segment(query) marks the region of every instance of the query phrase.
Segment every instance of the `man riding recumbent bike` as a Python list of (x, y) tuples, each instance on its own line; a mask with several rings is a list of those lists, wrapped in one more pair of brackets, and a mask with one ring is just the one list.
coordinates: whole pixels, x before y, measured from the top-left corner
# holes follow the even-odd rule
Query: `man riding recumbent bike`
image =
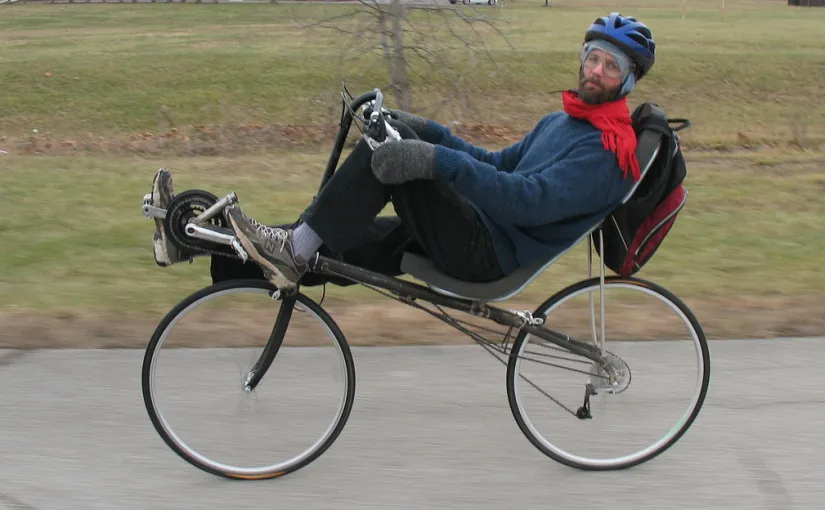
[[(690, 309), (667, 289), (634, 276), (659, 247), (685, 201), (685, 170), (676, 130), (660, 107), (646, 102), (634, 110), (629, 134), (598, 120), (614, 113), (600, 108), (594, 117), (591, 105), (572, 92), (565, 93), (565, 111), (548, 114), (519, 144), (491, 153), (463, 141), (435, 123), (406, 112), (385, 109), (378, 88), (353, 99), (344, 88), (340, 128), (317, 195), (293, 226), (266, 226), (244, 213), (234, 192), (220, 197), (199, 188), (173, 193), (171, 174), (163, 168), (155, 174), (152, 192), (144, 197), (143, 214), (156, 220), (155, 258), (162, 267), (201, 256), (210, 256), (213, 284), (185, 298), (162, 319), (146, 348), (142, 381), (144, 400), (153, 425), (169, 447), (188, 462), (212, 474), (239, 479), (265, 479), (293, 472), (318, 458), (339, 436), (351, 412), (355, 390), (354, 361), (345, 335), (321, 305), (301, 291), (303, 287), (359, 284), (431, 315), (467, 335), (505, 365), (508, 404), (521, 431), (541, 452), (570, 467), (593, 470), (623, 469), (647, 461), (672, 446), (692, 424), (704, 402), (709, 380), (709, 354), (704, 332)], [(588, 277), (557, 292), (531, 311), (494, 306), (516, 296), (572, 247), (587, 240)], [(612, 47), (600, 46), (582, 56), (585, 67), (606, 70)], [(248, 424), (228, 425), (227, 410), (256, 406)], [(363, 135), (345, 161), (338, 166), (353, 120)], [(246, 358), (223, 371), (214, 366), (237, 355)], [(207, 414), (197, 419), (176, 417), (176, 413), (200, 409)], [(397, 215), (377, 216), (389, 201)], [(593, 250), (599, 261), (598, 276), (593, 275)], [(483, 325), (450, 315), (459, 311)], [(194, 375), (180, 375), (186, 367), (197, 367)], [(264, 447), (263, 440), (275, 436), (278, 443)], [(166, 397), (163, 382), (168, 378), (172, 391)], [(179, 349), (175, 347), (213, 347), (217, 349)]]
[[(599, 275), (592, 276), (592, 251), (622, 232), (614, 226), (623, 217), (613, 214), (580, 237), (588, 242), (588, 278), (556, 293), (533, 310), (506, 310), (490, 304), (514, 297), (566, 251), (490, 282), (461, 281), (437, 269), (426, 255), (412, 251), (401, 252), (399, 270), (380, 272), (365, 269), (351, 261), (367, 261), (390, 268), (392, 256), (383, 261), (370, 260), (370, 251), (389, 239), (401, 237), (388, 217), (376, 223), (373, 243), (365, 243), (340, 257), (321, 252), (310, 260), (305, 283), (279, 291), (253, 262), (230, 227), (224, 210), (239, 200), (232, 192), (220, 199), (206, 191), (193, 189), (174, 196), (165, 210), (152, 208), (150, 195), (144, 199), (144, 214), (162, 219), (168, 242), (188, 257), (211, 255), (214, 284), (187, 297), (161, 321), (147, 349), (142, 377), (146, 407), (158, 432), (173, 450), (198, 467), (215, 474), (235, 478), (268, 478), (293, 471), (312, 461), (331, 445), (343, 428), (352, 407), (355, 388), (354, 364), (346, 338), (330, 316), (316, 303), (300, 292), (301, 285), (358, 283), (433, 315), (463, 332), (507, 364), (506, 383), (509, 404), (520, 429), (537, 448), (559, 462), (582, 469), (620, 469), (644, 462), (668, 448), (688, 429), (702, 406), (709, 380), (709, 355), (704, 333), (689, 308), (670, 292), (655, 284), (629, 276), (605, 276), (605, 260), (599, 257)], [(215, 297), (231, 294), (238, 303), (240, 294), (262, 295), (264, 301), (281, 305), (269, 310), (268, 337), (262, 337), (253, 361), (231, 390), (252, 393), (267, 374), (282, 383), (283, 372), (270, 369), (290, 328), (305, 329), (294, 321), (310, 319), (322, 324), (333, 357), (340, 358), (337, 367), (340, 382), (339, 401), (332, 404), (332, 420), (317, 439), (280, 460), (249, 465), (243, 460), (230, 464), (196, 451), (165, 417), (176, 405), (158, 401), (155, 374), (161, 349), (178, 321)], [(623, 314), (621, 308), (610, 313), (607, 301), (619, 307), (636, 302), (634, 293), (658, 300), (662, 307), (639, 306), (641, 310), (659, 315), (645, 318), (650, 331), (612, 332)], [(628, 195), (624, 205), (655, 176), (646, 173), (662, 157), (663, 134), (656, 130), (642, 131), (638, 150), (644, 178)], [(349, 103), (321, 187), (332, 177), (353, 117), (352, 112), (381, 96), (373, 91)], [(445, 309), (460, 311), (505, 326), (503, 332), (476, 326), (449, 315)], [(366, 134), (378, 131), (384, 121), (374, 109)], [(624, 349), (641, 359), (638, 370), (617, 354)], [(692, 363), (692, 372), (667, 370), (674, 361)], [(553, 328), (552, 312), (576, 332)], [(399, 271), (419, 279), (423, 284), (398, 279)], [(565, 429), (551, 426), (565, 416), (572, 419)], [(658, 339), (655, 333), (667, 333), (668, 342), (643, 342)], [(626, 254), (632, 259), (645, 248), (642, 244)], [(176, 371), (190, 362), (183, 354)], [(630, 392), (632, 367), (637, 390)], [(682, 325), (681, 332), (673, 331), (673, 321)], [(601, 418), (603, 428), (590, 428)], [(301, 374), (312, 379), (325, 374)], [(609, 445), (612, 433), (619, 444)], [(676, 408), (676, 413), (665, 413), (667, 407)], [(606, 454), (615, 447), (626, 450)], [(646, 231), (653, 238), (657, 230)], [(648, 375), (651, 383), (642, 385)]]

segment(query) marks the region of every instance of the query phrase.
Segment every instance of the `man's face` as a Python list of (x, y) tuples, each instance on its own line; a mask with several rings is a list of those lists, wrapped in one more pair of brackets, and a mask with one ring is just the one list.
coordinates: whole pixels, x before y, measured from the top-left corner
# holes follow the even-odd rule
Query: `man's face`
[(593, 49), (582, 63), (579, 79), (579, 96), (587, 104), (599, 104), (614, 100), (618, 95), (622, 82), (621, 69), (619, 63), (613, 55), (600, 49)]

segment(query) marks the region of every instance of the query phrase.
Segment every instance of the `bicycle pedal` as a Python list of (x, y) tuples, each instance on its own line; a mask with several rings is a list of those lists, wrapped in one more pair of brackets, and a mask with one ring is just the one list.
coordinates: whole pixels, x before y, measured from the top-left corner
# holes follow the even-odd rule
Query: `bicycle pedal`
[(152, 205), (152, 194), (150, 193), (143, 196), (142, 212), (146, 218), (158, 218), (165, 219), (167, 211), (166, 209), (156, 207)]

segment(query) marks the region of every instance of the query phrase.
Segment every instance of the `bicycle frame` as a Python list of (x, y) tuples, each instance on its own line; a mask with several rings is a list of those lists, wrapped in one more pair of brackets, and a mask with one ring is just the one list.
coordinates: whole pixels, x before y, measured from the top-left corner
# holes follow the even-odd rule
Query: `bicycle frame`
[[(319, 275), (343, 277), (360, 284), (373, 286), (391, 292), (402, 302), (410, 305), (419, 300), (491, 320), (498, 324), (526, 332), (593, 361), (603, 368), (612, 380), (615, 376), (613, 368), (603, 355), (602, 350), (593, 344), (576, 340), (566, 335), (541, 326), (542, 319), (535, 320), (529, 313), (497, 308), (480, 301), (447, 296), (439, 293), (425, 286), (361, 268), (335, 259), (316, 254), (309, 267), (310, 271)], [(279, 315), (269, 340), (260, 358), (248, 375), (245, 385), (247, 391), (253, 390), (261, 380), (276, 356), (282, 342), (295, 302), (295, 291), (283, 293), (283, 301)], [(367, 103), (375, 100), (379, 110), (382, 104), (381, 92), (377, 90), (360, 95), (347, 105), (342, 91), (344, 106), (337, 136), (319, 187), (319, 192), (333, 176), (344, 147), (353, 119), (352, 113)], [(221, 209), (235, 198), (231, 195), (213, 206), (210, 210)]]

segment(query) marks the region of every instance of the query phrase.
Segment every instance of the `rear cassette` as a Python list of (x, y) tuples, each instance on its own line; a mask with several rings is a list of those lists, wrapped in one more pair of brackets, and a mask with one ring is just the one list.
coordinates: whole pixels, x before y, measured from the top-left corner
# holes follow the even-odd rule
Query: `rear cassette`
[[(190, 257), (201, 255), (215, 254), (238, 259), (238, 254), (229, 246), (224, 245), (188, 236), (185, 231), (186, 226), (197, 217), (218, 201), (218, 197), (206, 191), (194, 189), (185, 191), (175, 196), (168, 206), (164, 226), (166, 235), (176, 247), (184, 252)], [(204, 226), (209, 226), (226, 229), (228, 234), (232, 232), (223, 214), (217, 214), (209, 220)]]

